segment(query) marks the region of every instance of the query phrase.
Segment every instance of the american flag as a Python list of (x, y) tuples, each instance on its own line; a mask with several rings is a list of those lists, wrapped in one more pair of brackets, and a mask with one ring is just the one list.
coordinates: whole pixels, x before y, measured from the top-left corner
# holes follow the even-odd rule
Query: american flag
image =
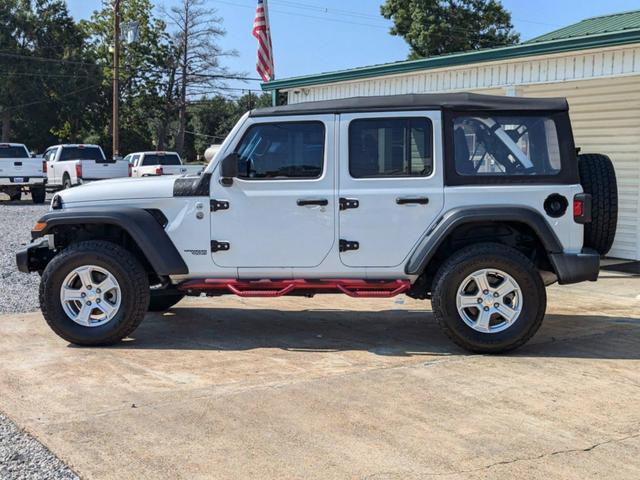
[(252, 34), (258, 40), (257, 62), (256, 67), (258, 73), (265, 82), (274, 79), (274, 68), (273, 53), (268, 13), (267, 0), (258, 0)]

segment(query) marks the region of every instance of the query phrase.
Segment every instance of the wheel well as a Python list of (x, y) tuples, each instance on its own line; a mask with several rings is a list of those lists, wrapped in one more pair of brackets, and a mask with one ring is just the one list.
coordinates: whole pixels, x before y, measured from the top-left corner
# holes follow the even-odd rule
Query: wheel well
[(434, 277), (441, 264), (455, 252), (472, 244), (485, 243), (498, 243), (516, 249), (531, 260), (541, 273), (546, 284), (555, 282), (555, 274), (545, 247), (540, 238), (530, 226), (525, 223), (514, 221), (485, 221), (462, 224), (453, 229), (438, 246), (434, 254), (416, 283), (413, 293), (423, 298), (428, 297), (430, 294)]
[(101, 240), (108, 241), (121, 246), (129, 251), (136, 257), (150, 277), (150, 281), (158, 280), (151, 284), (161, 283), (161, 279), (156, 274), (148, 259), (132, 237), (125, 229), (117, 225), (107, 224), (90, 224), (76, 224), (64, 225), (53, 227), (49, 233), (54, 235), (55, 247), (58, 250), (62, 250), (74, 243), (90, 240)]

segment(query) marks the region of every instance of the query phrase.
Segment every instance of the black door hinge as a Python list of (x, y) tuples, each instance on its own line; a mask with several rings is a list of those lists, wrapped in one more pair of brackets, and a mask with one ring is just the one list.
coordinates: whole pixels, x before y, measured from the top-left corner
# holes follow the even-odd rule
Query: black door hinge
[(340, 252), (342, 252), (354, 250), (358, 250), (359, 248), (359, 242), (355, 241), (351, 241), (340, 239), (339, 244), (339, 248)]
[(228, 201), (224, 201), (212, 199), (211, 201), (210, 199), (210, 210), (211, 212), (215, 212), (219, 210), (228, 210), (229, 208), (229, 203)]
[(214, 240), (212, 241), (211, 242), (211, 251), (214, 252), (222, 251), (226, 251), (230, 250), (230, 243), (228, 242), (222, 242)]
[(341, 210), (354, 209), (359, 207), (359, 200), (355, 199), (345, 198), (339, 198), (339, 209)]

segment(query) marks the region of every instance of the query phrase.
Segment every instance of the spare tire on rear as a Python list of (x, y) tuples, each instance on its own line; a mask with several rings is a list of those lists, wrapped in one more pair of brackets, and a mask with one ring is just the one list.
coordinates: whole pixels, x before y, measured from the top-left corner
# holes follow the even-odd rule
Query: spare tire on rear
[(618, 197), (617, 184), (614, 167), (609, 157), (601, 154), (580, 154), (578, 158), (580, 181), (585, 193), (591, 194), (592, 200), (592, 222), (585, 224), (584, 237), (584, 246), (595, 250), (602, 255), (608, 253), (613, 243), (617, 227), (618, 207)]

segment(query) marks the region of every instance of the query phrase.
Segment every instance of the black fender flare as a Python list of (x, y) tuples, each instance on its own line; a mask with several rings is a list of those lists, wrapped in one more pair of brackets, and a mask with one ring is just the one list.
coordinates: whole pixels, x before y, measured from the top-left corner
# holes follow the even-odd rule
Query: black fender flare
[(462, 207), (450, 210), (443, 214), (425, 234), (419, 242), (410, 257), (405, 267), (405, 273), (409, 275), (418, 275), (422, 273), (441, 244), (454, 229), (464, 224), (488, 221), (495, 222), (501, 221), (522, 223), (532, 228), (542, 243), (548, 253), (562, 253), (563, 249), (558, 237), (541, 214), (534, 210), (524, 207), (500, 206), (478, 207)]
[(143, 209), (124, 207), (110, 207), (106, 208), (93, 208), (85, 210), (59, 211), (53, 211), (44, 215), (38, 222), (47, 224), (42, 230), (31, 232), (34, 239), (49, 234), (57, 227), (72, 225), (113, 225), (121, 228), (129, 234), (145, 256), (156, 273), (161, 276), (172, 275), (188, 274), (188, 268), (180, 254), (162, 226), (152, 214)]

